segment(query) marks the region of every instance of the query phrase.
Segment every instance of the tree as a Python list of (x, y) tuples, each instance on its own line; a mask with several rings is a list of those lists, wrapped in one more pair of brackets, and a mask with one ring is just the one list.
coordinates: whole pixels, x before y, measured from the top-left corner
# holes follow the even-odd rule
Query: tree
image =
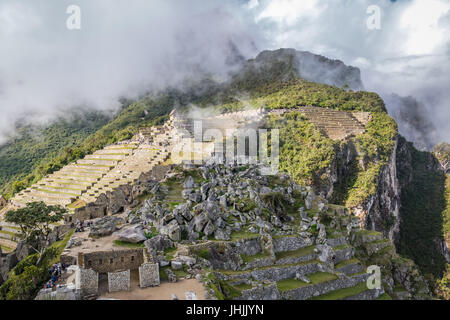
[(21, 236), (32, 249), (39, 253), (40, 257), (48, 244), (48, 237), (52, 230), (52, 224), (61, 221), (67, 210), (60, 206), (49, 206), (42, 202), (34, 202), (26, 204), (26, 207), (10, 211), (5, 214), (5, 218), (7, 222), (17, 224), (21, 230)]

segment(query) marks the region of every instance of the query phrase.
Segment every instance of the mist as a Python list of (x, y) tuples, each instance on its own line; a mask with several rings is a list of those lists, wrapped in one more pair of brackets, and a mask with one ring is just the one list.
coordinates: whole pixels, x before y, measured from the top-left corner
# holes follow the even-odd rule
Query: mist
[[(450, 140), (449, 90), (450, 86), (450, 10), (450, 2), (443, 0), (399, 0), (395, 1), (377, 0), (328, 1), (324, 0), (282, 0), (276, 1), (251, 1), (254, 14), (259, 26), (264, 29), (271, 48), (290, 47), (323, 55), (332, 59), (341, 59), (344, 63), (360, 68), (365, 90), (378, 92), (384, 99), (389, 112), (399, 123), (400, 132), (422, 149), (429, 149), (438, 142)], [(370, 16), (366, 10), (371, 5), (377, 5), (381, 9), (380, 30), (372, 30), (367, 27), (367, 20)], [(412, 119), (416, 121), (407, 122)]]
[[(85, 0), (60, 1), (38, 0), (1, 0), (0, 8), (0, 144), (13, 134), (16, 122), (45, 123), (74, 109), (81, 107), (115, 113), (120, 106), (119, 97), (135, 98), (150, 90), (157, 90), (166, 86), (182, 86), (187, 78), (206, 73), (214, 74), (217, 80), (225, 80), (235, 66), (231, 58), (237, 54), (247, 59), (254, 58), (261, 50), (285, 48), (308, 51), (358, 67), (366, 90), (378, 92), (385, 100), (389, 111), (399, 123), (400, 132), (423, 149), (441, 141), (450, 141), (448, 102), (450, 82), (450, 3), (445, 0), (342, 0), (338, 1), (316, 0), (189, 0), (135, 0), (131, 1)], [(81, 7), (81, 30), (67, 30), (67, 7), (73, 4)], [(367, 8), (374, 3), (381, 8), (381, 30), (367, 29)], [(314, 75), (315, 69), (310, 67), (308, 72)], [(333, 79), (323, 79), (327, 83)]]
[[(113, 4), (108, 0), (54, 1), (36, 0), (32, 1), (16, 0), (3, 0), (0, 4), (0, 102), (0, 143), (13, 133), (17, 120), (41, 124), (65, 114), (67, 110), (80, 107), (113, 112), (120, 106), (119, 97), (134, 98), (150, 90), (158, 90), (168, 85), (181, 86), (187, 77), (191, 79), (197, 74), (208, 73), (214, 74), (217, 79), (225, 79), (233, 67), (228, 59), (234, 49), (244, 56), (254, 56), (259, 50), (257, 46), (258, 36), (251, 33), (253, 28), (247, 24), (240, 10), (242, 3), (232, 1), (225, 5), (222, 1), (199, 1), (135, 0), (131, 1), (115, 0)], [(67, 7), (71, 4), (77, 4), (81, 10), (81, 30), (70, 30), (66, 27)]]

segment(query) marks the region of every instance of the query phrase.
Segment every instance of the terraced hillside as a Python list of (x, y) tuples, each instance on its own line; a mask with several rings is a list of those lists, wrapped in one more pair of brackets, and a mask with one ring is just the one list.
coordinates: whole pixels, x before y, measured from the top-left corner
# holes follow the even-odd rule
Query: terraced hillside
[(167, 159), (169, 155), (169, 147), (171, 136), (172, 120), (170, 120), (161, 127), (153, 127), (128, 141), (108, 146), (72, 164), (66, 166), (35, 184), (19, 193), (10, 201), (12, 205), (20, 207), (29, 202), (42, 201), (50, 205), (55, 204), (61, 205), (71, 209), (75, 206), (82, 206), (96, 200), (100, 194), (112, 190), (120, 184), (133, 183), (142, 173), (150, 171), (152, 167), (159, 164)]
[(309, 121), (317, 126), (325, 136), (333, 140), (343, 140), (349, 137), (361, 135), (365, 132), (365, 126), (371, 119), (370, 113), (366, 112), (348, 112), (325, 108), (311, 107), (302, 107), (295, 109), (280, 109), (270, 112), (275, 114), (282, 115), (289, 112), (295, 111), (304, 114)]

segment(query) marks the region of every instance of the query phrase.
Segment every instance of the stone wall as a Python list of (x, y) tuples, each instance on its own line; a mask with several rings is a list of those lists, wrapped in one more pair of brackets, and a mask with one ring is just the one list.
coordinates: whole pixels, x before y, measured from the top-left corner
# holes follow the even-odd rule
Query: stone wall
[(173, 166), (154, 166), (151, 171), (141, 174), (137, 183), (131, 185), (127, 183), (118, 187), (113, 191), (109, 191), (102, 194), (98, 197), (96, 201), (80, 208), (77, 208), (73, 214), (67, 214), (65, 217), (65, 222), (69, 224), (78, 220), (89, 220), (103, 217), (107, 215), (111, 215), (119, 213), (132, 206), (137, 197), (143, 194), (147, 190), (149, 182), (162, 180), (166, 174)]
[(311, 245), (313, 244), (310, 238), (306, 238), (306, 239), (298, 237), (283, 237), (279, 238), (273, 238), (274, 252), (294, 251)]
[(83, 253), (83, 267), (92, 269), (100, 273), (115, 272), (119, 270), (123, 270), (127, 269), (134, 270), (139, 268), (143, 264), (144, 260), (143, 252), (144, 248), (139, 248), (137, 249), (115, 250), (105, 251), (101, 251), (89, 253)]
[(130, 270), (125, 270), (127, 271), (116, 272), (112, 272), (108, 273), (108, 288), (109, 292), (128, 291), (130, 291), (131, 286), (130, 281)]
[(342, 289), (352, 287), (358, 284), (367, 279), (369, 275), (365, 274), (352, 277), (345, 277), (339, 278), (335, 280), (301, 287), (296, 289), (281, 292), (282, 299), (293, 300), (305, 300), (317, 296), (328, 293), (328, 292)]
[(146, 263), (139, 267), (139, 275), (140, 287), (143, 288), (154, 286), (159, 286), (160, 284), (159, 265), (157, 264), (150, 263)]
[(75, 276), (76, 290), (79, 290), (81, 297), (93, 295), (98, 295), (98, 273), (91, 269), (78, 268), (75, 272)]
[(281, 298), (280, 293), (278, 289), (276, 284), (271, 284), (267, 285), (258, 285), (257, 287), (250, 289), (242, 291), (242, 295), (238, 298), (234, 299), (235, 300), (280, 300)]

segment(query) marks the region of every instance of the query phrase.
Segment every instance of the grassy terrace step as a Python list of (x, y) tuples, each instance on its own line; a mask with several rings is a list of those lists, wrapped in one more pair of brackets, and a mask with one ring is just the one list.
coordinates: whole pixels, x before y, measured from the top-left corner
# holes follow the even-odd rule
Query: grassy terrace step
[(78, 194), (74, 193), (69, 193), (65, 192), (55, 191), (50, 190), (41, 188), (37, 188), (33, 190), (35, 190), (39, 192), (51, 194), (63, 196), (65, 197), (66, 196), (78, 197)]
[(338, 269), (346, 266), (352, 264), (360, 263), (361, 262), (357, 259), (355, 258), (351, 258), (353, 259), (346, 260), (336, 265), (335, 264), (335, 269)]
[(15, 249), (17, 245), (17, 243), (13, 241), (6, 239), (4, 239), (0, 238), (0, 245), (3, 247)]
[(42, 201), (46, 202), (48, 204), (62, 204), (64, 205), (69, 204), (73, 201), (71, 199), (67, 198), (61, 199), (63, 198), (54, 197), (42, 194), (28, 194), (20, 197), (14, 198), (14, 200), (23, 203)]
[(15, 235), (17, 234), (6, 231), (0, 230), (0, 239), (3, 239), (10, 240), (14, 241), (14, 238), (17, 236)]
[(1, 233), (9, 235), (13, 237), (18, 235), (19, 234), (18, 230), (13, 231), (2, 229), (1, 228), (0, 233)]
[(92, 173), (85, 172), (87, 173), (64, 171), (66, 172), (58, 172), (58, 174), (53, 177), (53, 179), (70, 180), (85, 182), (88, 182), (95, 181), (99, 180), (103, 173), (91, 172)]
[(277, 260), (283, 260), (283, 259), (299, 257), (310, 255), (314, 253), (314, 251), (315, 245), (303, 248), (293, 251), (288, 251), (280, 252), (276, 253), (276, 256)]
[(351, 247), (347, 244), (344, 244), (333, 248), (335, 251), (343, 250)]
[(240, 232), (232, 232), (230, 236), (231, 240), (232, 241), (236, 241), (244, 239), (251, 239), (259, 237), (261, 235), (257, 234), (243, 231), (238, 231)]
[(248, 274), (256, 270), (267, 270), (275, 268), (286, 268), (299, 266), (303, 266), (311, 264), (317, 264), (322, 263), (318, 260), (313, 259), (308, 261), (297, 263), (292, 264), (276, 265), (267, 266), (263, 267), (259, 267), (246, 270), (235, 271), (231, 270), (214, 270), (216, 271), (230, 276), (237, 275)]
[(127, 158), (127, 154), (91, 154), (93, 155), (88, 155), (82, 160), (91, 160), (110, 161), (117, 161), (122, 160)]
[(381, 295), (377, 298), (375, 299), (378, 300), (392, 300), (392, 297), (390, 296), (386, 293), (385, 293)]
[(355, 236), (358, 238), (364, 243), (371, 242), (379, 240), (383, 240), (383, 236), (382, 233), (374, 231), (366, 230), (361, 230), (357, 232), (356, 231)]
[(1, 245), (0, 246), (1, 248), (3, 253), (9, 253), (13, 251), (14, 249), (7, 246)]
[(84, 160), (79, 160), (77, 163), (77, 165), (83, 165), (98, 166), (102, 165), (103, 166), (116, 166), (121, 160), (114, 159), (110, 160), (96, 159), (82, 159)]
[(72, 180), (74, 182), (63, 182), (55, 181), (45, 180), (41, 182), (40, 181), (39, 185), (42, 186), (48, 185), (49, 187), (56, 188), (73, 188), (79, 190), (83, 190), (87, 187), (91, 185), (93, 183), (87, 182), (83, 183), (83, 182)]
[(241, 256), (243, 260), (244, 263), (250, 263), (258, 259), (263, 259), (272, 257), (269, 254), (263, 253), (262, 252), (257, 254), (249, 256), (250, 255), (243, 255)]
[(59, 193), (68, 194), (73, 194), (80, 195), (84, 190), (85, 192), (86, 188), (76, 188), (71, 186), (65, 187), (52, 186), (47, 184), (48, 185), (40, 186), (42, 185), (36, 186), (31, 187), (36, 190), (46, 190)]
[(364, 292), (368, 290), (366, 282), (361, 282), (355, 286), (347, 288), (341, 289), (327, 293), (327, 294), (322, 295), (311, 298), (308, 300), (341, 300)]
[(115, 166), (113, 165), (109, 165), (93, 164), (77, 163), (73, 166), (76, 168), (78, 167), (83, 168), (112, 168)]
[(135, 145), (111, 145), (113, 146), (108, 146), (103, 149), (104, 150), (133, 150), (137, 148)]
[(322, 272), (318, 272), (313, 274), (309, 274), (308, 277), (309, 278), (311, 282), (309, 284), (300, 280), (291, 279), (287, 279), (283, 280), (277, 282), (277, 286), (280, 292), (283, 292), (296, 289), (307, 286), (313, 285), (330, 281), (338, 279), (337, 278), (337, 276), (333, 274), (329, 273)]

